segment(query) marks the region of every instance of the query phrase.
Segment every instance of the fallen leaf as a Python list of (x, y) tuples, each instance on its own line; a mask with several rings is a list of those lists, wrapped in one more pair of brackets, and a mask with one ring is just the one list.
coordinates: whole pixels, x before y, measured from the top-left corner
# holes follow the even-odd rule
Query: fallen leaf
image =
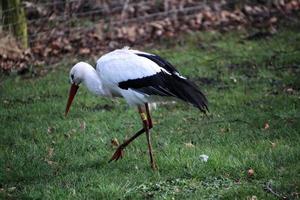
[(247, 171), (248, 177), (250, 177), (254, 176), (254, 170), (251, 168)]
[(273, 24), (277, 22), (278, 21), (277, 17), (273, 17), (269, 19), (269, 23)]
[(251, 196), (249, 200), (257, 200), (257, 196), (253, 195), (254, 196)]
[(70, 133), (66, 133), (63, 135), (67, 138), (70, 138), (71, 136), (71, 134)]
[(48, 127), (47, 132), (49, 134), (51, 134), (54, 130), (54, 128), (52, 127)]
[[(2, 48), (0, 48), (0, 68), (7, 72), (15, 68), (28, 68), (32, 66), (36, 66), (42, 60), (46, 63), (51, 63), (61, 60), (68, 52), (72, 55), (80, 54), (83, 55), (100, 55), (99, 50), (115, 49), (128, 42), (141, 44), (150, 43), (161, 37), (172, 37), (182, 30), (186, 32), (202, 29), (215, 30), (215, 29), (228, 30), (235, 28), (239, 29), (244, 26), (265, 29), (266, 27), (273, 35), (273, 30), (276, 31), (275, 25), (280, 21), (279, 18), (283, 14), (289, 18), (289, 14), (300, 9), (300, 5), (299, 0), (281, 0), (273, 1), (266, 7), (266, 1), (261, 1), (262, 3), (252, 3), (248, 1), (241, 3), (237, 1), (232, 2), (228, 1), (214, 1), (211, 3), (205, 3), (198, 10), (197, 1), (191, 0), (176, 1), (174, 0), (163, 1), (158, 4), (153, 1), (149, 1), (132, 5), (130, 3), (118, 12), (113, 1), (102, 1), (98, 0), (95, 4), (89, 3), (85, 4), (83, 0), (73, 4), (66, 3), (66, 9), (61, 12), (56, 5), (49, 9), (39, 5), (28, 2), (24, 2), (27, 6), (28, 14), (32, 22), (29, 27), (30, 51), (29, 55), (23, 49), (18, 46), (18, 41), (12, 36), (1, 38)], [(78, 16), (79, 21), (82, 18), (89, 21), (89, 16), (94, 25), (86, 29), (73, 26), (73, 12), (81, 11), (83, 15)], [(89, 9), (97, 9), (101, 7), (101, 12), (92, 14), (87, 16), (85, 11)], [(39, 18), (47, 18), (54, 26), (45, 26), (45, 21)], [(161, 11), (170, 12), (170, 14), (160, 16)], [(181, 12), (172, 13), (174, 9)], [(110, 15), (109, 21), (104, 17)], [(127, 19), (131, 23), (124, 23)], [(66, 19), (66, 21), (62, 21), (58, 19)], [(99, 18), (104, 20), (94, 20)]]
[(54, 148), (50, 147), (49, 149), (48, 147), (48, 151), (47, 158), (51, 158), (52, 157), (54, 152)]
[(274, 142), (270, 142), (273, 149), (274, 148), (275, 148), (277, 144)]
[(219, 130), (223, 133), (231, 131), (229, 130), (231, 129), (227, 127), (226, 128), (222, 128)]
[(235, 77), (231, 76), (230, 79), (231, 80), (235, 83), (237, 83), (237, 79)]
[(17, 187), (11, 187), (7, 189), (9, 190), (7, 191), (11, 192), (17, 189), (15, 188)]
[(45, 159), (45, 161), (48, 163), (46, 164), (52, 165), (56, 165), (58, 163), (50, 160)]
[(118, 142), (117, 138), (113, 138), (112, 140), (111, 138), (111, 143), (112, 147), (118, 147), (119, 146), (119, 142)]
[(287, 88), (286, 91), (287, 93), (292, 94), (294, 93), (294, 89), (292, 88)]
[(79, 54), (84, 55), (89, 54), (91, 52), (90, 49), (86, 48), (80, 48), (79, 53)]
[(190, 142), (186, 143), (184, 143), (186, 147), (191, 148), (195, 147), (195, 145)]
[(127, 33), (127, 39), (131, 42), (135, 42), (137, 34), (136, 33), (136, 29), (138, 29), (134, 26), (130, 26), (132, 27), (128, 27), (126, 31)]
[(270, 125), (266, 122), (264, 125), (264, 129), (266, 130), (270, 128)]
[(86, 129), (86, 125), (85, 121), (82, 121), (80, 124), (80, 128), (81, 130), (85, 130)]

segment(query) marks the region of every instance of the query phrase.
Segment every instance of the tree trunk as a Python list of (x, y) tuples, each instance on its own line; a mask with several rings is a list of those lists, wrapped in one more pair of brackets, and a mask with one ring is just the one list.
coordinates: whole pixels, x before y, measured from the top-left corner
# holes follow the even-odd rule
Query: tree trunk
[(21, 2), (21, 0), (1, 0), (2, 4), (2, 12), (3, 24), (4, 30), (10, 31), (21, 41), (24, 48), (28, 48), (28, 39), (27, 26), (25, 12)]

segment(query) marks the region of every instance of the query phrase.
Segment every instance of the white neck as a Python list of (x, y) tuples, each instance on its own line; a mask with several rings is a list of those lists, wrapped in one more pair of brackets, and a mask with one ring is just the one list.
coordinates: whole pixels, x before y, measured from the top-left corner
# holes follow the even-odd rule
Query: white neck
[(83, 84), (87, 87), (89, 91), (97, 95), (102, 96), (111, 96), (110, 92), (104, 89), (102, 82), (96, 71), (93, 67), (89, 65), (89, 67), (85, 67), (84, 69), (83, 78)]

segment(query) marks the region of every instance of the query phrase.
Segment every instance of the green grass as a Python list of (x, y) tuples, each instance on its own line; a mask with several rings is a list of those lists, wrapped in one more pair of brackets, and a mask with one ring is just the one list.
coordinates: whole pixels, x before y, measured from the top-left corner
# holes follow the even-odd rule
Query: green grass
[[(79, 91), (67, 119), (63, 115), (69, 87), (68, 80), (68, 71), (73, 63), (66, 60), (50, 71), (46, 76), (26, 79), (21, 77), (12, 76), (3, 78), (0, 90), (0, 135), (1, 145), (0, 196), (5, 199), (138, 199), (256, 199), (277, 199), (277, 195), (294, 199), (299, 198), (300, 186), (300, 40), (300, 32), (295, 27), (281, 30), (272, 38), (250, 41), (244, 40), (245, 34), (237, 32), (223, 34), (219, 33), (196, 33), (184, 37), (178, 45), (173, 41), (166, 41), (158, 50), (150, 49), (171, 61), (185, 75), (197, 83), (207, 95), (209, 100), (210, 116), (206, 117), (193, 107), (183, 103), (172, 105), (161, 105), (152, 112), (155, 125), (152, 134), (155, 156), (160, 170), (153, 172), (150, 167), (145, 136), (141, 136), (126, 149), (124, 158), (118, 162), (106, 163), (115, 150), (110, 144), (111, 138), (116, 138), (120, 141), (131, 135), (141, 127), (140, 118), (135, 108), (129, 108), (123, 100), (98, 98), (92, 95), (82, 86)], [(202, 153), (209, 156), (208, 162), (203, 162), (198, 158)], [(254, 171), (254, 175), (250, 177), (246, 173), (251, 167)], [(191, 148), (185, 144), (190, 142), (195, 146)], [(265, 123), (269, 124), (269, 128), (265, 128)], [(265, 189), (268, 184), (270, 189)]]

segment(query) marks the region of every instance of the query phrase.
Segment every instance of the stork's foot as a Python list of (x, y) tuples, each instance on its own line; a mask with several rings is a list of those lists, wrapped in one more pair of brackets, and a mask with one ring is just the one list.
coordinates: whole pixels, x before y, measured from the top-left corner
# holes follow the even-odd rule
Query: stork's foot
[(121, 145), (120, 145), (115, 152), (109, 161), (110, 162), (114, 160), (116, 161), (120, 158), (123, 158), (124, 152), (123, 151), (124, 147)]

